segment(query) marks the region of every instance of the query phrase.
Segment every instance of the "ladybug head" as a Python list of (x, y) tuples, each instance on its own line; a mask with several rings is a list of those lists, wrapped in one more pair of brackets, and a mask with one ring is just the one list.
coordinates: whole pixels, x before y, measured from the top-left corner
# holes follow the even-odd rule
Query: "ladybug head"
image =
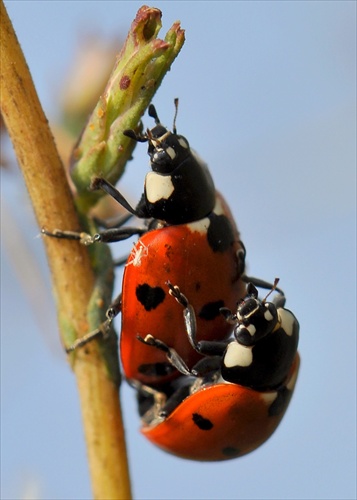
[(258, 291), (252, 283), (249, 283), (247, 287), (247, 296), (238, 304), (236, 316), (238, 323), (234, 331), (235, 337), (238, 343), (247, 346), (253, 345), (272, 331), (278, 322), (278, 318), (277, 309), (274, 303), (265, 301), (272, 291), (276, 288), (277, 279), (272, 289), (263, 300), (258, 299)]
[(182, 136), (177, 134), (175, 122), (177, 111), (177, 102), (175, 99), (176, 110), (173, 128), (173, 133), (160, 123), (155, 107), (151, 104), (149, 107), (149, 115), (155, 119), (156, 126), (150, 130), (148, 128), (146, 136), (149, 143), (148, 151), (151, 161), (151, 166), (153, 171), (164, 174), (169, 174), (187, 158), (190, 154), (190, 148), (187, 139)]
[(189, 144), (186, 138), (177, 134), (175, 122), (177, 114), (178, 104), (178, 100), (175, 98), (175, 106), (176, 110), (174, 120), (172, 132), (161, 124), (159, 117), (153, 104), (150, 104), (148, 111), (149, 116), (155, 119), (156, 126), (151, 129), (147, 129), (146, 135), (138, 134), (133, 130), (125, 130), (123, 134), (139, 142), (148, 142), (148, 153), (150, 157), (151, 167), (153, 171), (162, 174), (170, 174), (183, 162), (189, 157), (191, 153)]

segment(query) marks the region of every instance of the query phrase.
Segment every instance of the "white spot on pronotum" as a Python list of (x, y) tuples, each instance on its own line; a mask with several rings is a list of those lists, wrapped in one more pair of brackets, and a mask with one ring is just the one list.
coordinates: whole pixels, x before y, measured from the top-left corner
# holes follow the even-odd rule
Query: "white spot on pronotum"
[(273, 320), (273, 316), (267, 307), (264, 313), (264, 317), (267, 321), (271, 321)]
[(268, 392), (264, 392), (260, 393), (260, 396), (264, 401), (269, 408), (273, 402), (277, 397), (278, 395), (277, 391), (270, 391)]
[(251, 347), (242, 346), (242, 345), (236, 342), (232, 342), (227, 346), (227, 350), (224, 359), (224, 365), (228, 368), (238, 366), (245, 367), (250, 366), (253, 360), (252, 349)]
[(162, 199), (168, 199), (172, 194), (174, 190), (174, 187), (172, 183), (171, 176), (168, 175), (166, 176), (158, 174), (155, 172), (149, 172), (146, 176), (145, 184), (146, 192), (146, 197), (150, 203), (155, 203)]
[(202, 234), (205, 234), (210, 224), (210, 221), (208, 217), (204, 218), (195, 222), (187, 224), (191, 232), (198, 232)]
[(215, 206), (213, 210), (213, 212), (217, 215), (223, 215), (225, 214), (223, 206), (220, 198), (216, 197), (216, 201)]
[(279, 323), (287, 335), (290, 336), (293, 334), (294, 328), (295, 318), (293, 314), (289, 311), (285, 309), (281, 308), (279, 308), (277, 312), (278, 312)]
[(148, 256), (148, 246), (144, 245), (140, 240), (134, 247), (130, 255), (127, 264), (126, 262), (126, 266), (132, 265), (135, 267), (139, 267), (141, 264), (142, 257), (143, 258)]

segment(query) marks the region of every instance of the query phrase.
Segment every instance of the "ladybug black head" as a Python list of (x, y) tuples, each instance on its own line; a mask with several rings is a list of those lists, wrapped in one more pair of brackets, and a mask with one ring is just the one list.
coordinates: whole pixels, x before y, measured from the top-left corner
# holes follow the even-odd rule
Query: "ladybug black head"
[(249, 283), (247, 288), (248, 294), (246, 298), (238, 304), (236, 316), (238, 321), (238, 323), (234, 331), (235, 339), (241, 344), (247, 346), (251, 346), (272, 331), (276, 325), (278, 320), (277, 308), (273, 303), (267, 302), (265, 297), (262, 301), (258, 299), (258, 292), (252, 283)]
[(152, 170), (159, 173), (166, 174), (172, 173), (176, 167), (182, 164), (190, 155), (190, 149), (188, 141), (184, 137), (170, 131), (160, 124), (147, 131), (147, 135), (149, 143), (148, 149), (148, 153), (150, 157)]
[(172, 133), (169, 129), (162, 125), (159, 118), (154, 105), (150, 104), (148, 111), (149, 116), (155, 119), (156, 126), (151, 129), (147, 129), (146, 135), (138, 134), (132, 130), (125, 130), (123, 134), (139, 142), (148, 142), (148, 153), (150, 157), (151, 165), (152, 170), (161, 174), (169, 174), (173, 172), (177, 166), (180, 166), (191, 154), (189, 143), (185, 137), (177, 134), (175, 122), (177, 111), (178, 101), (175, 100), (176, 110)]

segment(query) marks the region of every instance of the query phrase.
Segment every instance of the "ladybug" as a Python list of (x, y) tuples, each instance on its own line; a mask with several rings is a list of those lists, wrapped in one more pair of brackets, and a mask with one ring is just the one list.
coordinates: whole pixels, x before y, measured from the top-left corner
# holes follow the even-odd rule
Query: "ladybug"
[(244, 294), (245, 284), (242, 278), (245, 266), (245, 249), (230, 210), (222, 195), (216, 191), (207, 167), (190, 148), (187, 139), (177, 134), (175, 124), (172, 133), (162, 125), (154, 108), (150, 106), (149, 114), (155, 118), (156, 126), (142, 137), (128, 131), (128, 135), (140, 141), (148, 140), (152, 171), (146, 175), (144, 194), (136, 209), (127, 208), (138, 217), (152, 217), (148, 231), (142, 235), (132, 250), (124, 270), (121, 302), (122, 324), (120, 342), (120, 349), (123, 372), (128, 379), (134, 379), (143, 384), (161, 385), (178, 376), (179, 372), (168, 362), (164, 353), (148, 348), (137, 340), (136, 335), (144, 335), (149, 329), (178, 351), (189, 366), (193, 366), (201, 356), (191, 348), (188, 338), (181, 334), (181, 313), (178, 308), (173, 308), (166, 284), (168, 280), (179, 283), (182, 290), (189, 295), (197, 315), (198, 339), (212, 340), (228, 338), (233, 326), (223, 321), (219, 310), (223, 307), (234, 307), (237, 296)]
[(221, 340), (229, 336), (233, 326), (223, 321), (219, 311), (221, 307), (234, 308), (237, 297), (244, 295), (245, 249), (229, 208), (221, 194), (217, 192), (207, 166), (190, 147), (186, 138), (177, 134), (175, 119), (172, 132), (161, 124), (155, 109), (152, 104), (149, 108), (149, 115), (155, 119), (155, 126), (142, 135), (130, 130), (124, 133), (135, 140), (148, 143), (151, 171), (146, 175), (143, 195), (134, 209), (118, 190), (103, 178), (94, 178), (91, 189), (102, 189), (116, 200), (133, 215), (146, 221), (145, 228), (119, 226), (104, 230), (92, 236), (84, 233), (42, 232), (51, 236), (75, 238), (86, 244), (119, 241), (139, 234), (139, 239), (129, 256), (124, 271), (121, 297), (117, 298), (107, 312), (108, 321), (96, 331), (90, 333), (66, 350), (71, 350), (87, 342), (93, 337), (108, 329), (114, 317), (121, 311), (122, 323), (120, 346), (122, 365), (125, 376), (130, 379), (135, 379), (144, 384), (161, 385), (180, 375), (167, 360), (164, 353), (150, 349), (137, 340), (136, 335), (145, 335), (150, 324), (150, 330), (180, 352), (188, 366), (193, 366), (202, 355), (192, 349), (186, 336), (181, 334), (181, 315), (179, 310), (172, 307), (165, 282), (169, 280), (180, 284), (182, 291), (190, 296), (197, 317), (198, 339)]
[(190, 305), (178, 288), (170, 286), (171, 293), (184, 308), (187, 334), (194, 349), (205, 353), (206, 357), (190, 370), (177, 352), (160, 340), (150, 335), (140, 341), (165, 352), (169, 361), (184, 375), (166, 392), (154, 391), (150, 388), (138, 385), (142, 418), (142, 434), (155, 445), (170, 453), (186, 459), (206, 461), (217, 461), (235, 458), (251, 452), (265, 442), (277, 428), (289, 404), (295, 385), (299, 369), (300, 359), (297, 350), (299, 327), (298, 321), (290, 311), (284, 308), (285, 299), (281, 295), (276, 303), (259, 300), (257, 291), (253, 284), (248, 284), (246, 298), (239, 303), (235, 315), (223, 308), (222, 313), (228, 322), (235, 322), (233, 338), (226, 342), (196, 341), (194, 316)]
[(236, 297), (244, 295), (245, 285), (243, 280), (245, 251), (228, 207), (220, 194), (216, 193), (216, 206), (206, 218), (190, 223), (164, 227), (150, 231), (141, 236), (130, 254), (123, 277), (121, 310), (122, 318), (120, 349), (123, 372), (128, 379), (135, 379), (144, 384), (154, 385), (162, 384), (179, 375), (174, 366), (168, 362), (164, 353), (148, 347), (137, 340), (136, 335), (145, 335), (149, 331), (180, 352), (186, 364), (191, 367), (200, 359), (201, 355), (191, 347), (189, 340), (182, 332), (182, 313), (179, 308), (172, 307), (172, 301), (166, 284), (168, 280), (179, 282), (182, 290), (190, 297), (197, 316), (198, 340), (222, 340), (230, 335), (233, 327), (229, 322), (225, 322), (220, 313), (221, 307), (235, 307)]

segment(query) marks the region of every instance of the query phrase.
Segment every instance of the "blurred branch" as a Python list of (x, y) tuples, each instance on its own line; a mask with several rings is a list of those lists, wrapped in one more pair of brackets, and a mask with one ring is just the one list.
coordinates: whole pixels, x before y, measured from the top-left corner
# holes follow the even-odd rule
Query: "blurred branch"
[[(80, 226), (70, 190), (47, 121), (40, 104), (25, 60), (5, 8), (1, 0), (1, 111), (27, 185), (39, 226), (77, 230)], [(73, 364), (79, 390), (94, 496), (98, 498), (130, 499), (130, 486), (118, 391), (118, 360), (106, 360), (106, 349), (100, 350), (97, 343), (93, 343), (78, 352)], [(66, 337), (69, 331), (80, 337), (91, 327), (87, 309), (93, 293), (96, 278), (87, 249), (76, 242), (46, 238), (44, 241), (51, 270), (62, 337)]]

